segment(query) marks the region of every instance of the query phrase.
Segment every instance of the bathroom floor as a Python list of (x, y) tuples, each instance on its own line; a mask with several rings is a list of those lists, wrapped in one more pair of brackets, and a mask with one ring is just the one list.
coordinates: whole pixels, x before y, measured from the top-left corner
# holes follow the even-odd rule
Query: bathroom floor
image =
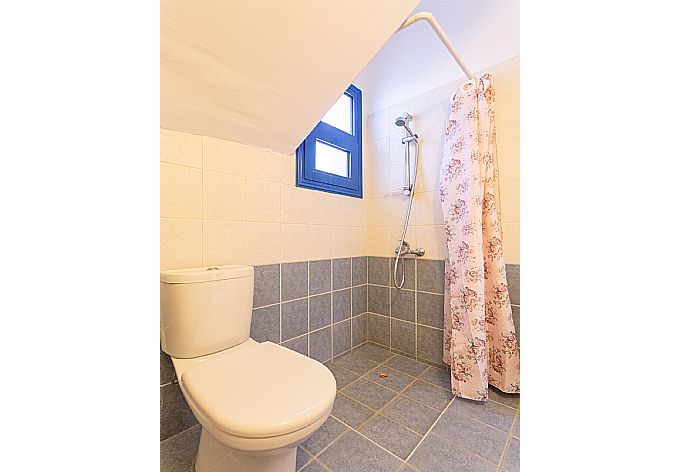
[[(489, 402), (481, 403), (455, 398), (450, 392), (449, 374), (446, 370), (400, 356), (374, 344), (366, 343), (326, 364), (336, 377), (338, 392), (331, 416), (315, 434), (297, 449), (297, 470), (307, 472), (328, 471), (332, 472), (461, 471), (519, 471), (519, 396), (505, 394), (494, 389), (490, 391)], [(171, 456), (171, 469), (188, 471), (199, 441), (190, 438)], [(198, 430), (190, 433), (198, 436)]]

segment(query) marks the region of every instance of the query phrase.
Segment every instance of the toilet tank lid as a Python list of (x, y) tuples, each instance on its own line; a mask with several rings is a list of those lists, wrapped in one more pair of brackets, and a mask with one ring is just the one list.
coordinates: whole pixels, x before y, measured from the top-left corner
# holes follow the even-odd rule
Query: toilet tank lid
[(196, 268), (169, 270), (160, 272), (160, 278), (161, 282), (174, 284), (185, 283), (194, 283), (247, 277), (252, 276), (254, 272), (253, 266), (237, 265), (226, 265), (224, 266), (215, 266)]

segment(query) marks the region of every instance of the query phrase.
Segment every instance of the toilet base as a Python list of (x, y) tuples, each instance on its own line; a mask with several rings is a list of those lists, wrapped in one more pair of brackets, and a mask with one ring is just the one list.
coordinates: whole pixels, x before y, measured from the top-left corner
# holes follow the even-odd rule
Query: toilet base
[(277, 449), (269, 451), (253, 452), (240, 451), (230, 448), (219, 441), (202, 427), (198, 453), (192, 468), (192, 472), (294, 472), (296, 465), (296, 446)]

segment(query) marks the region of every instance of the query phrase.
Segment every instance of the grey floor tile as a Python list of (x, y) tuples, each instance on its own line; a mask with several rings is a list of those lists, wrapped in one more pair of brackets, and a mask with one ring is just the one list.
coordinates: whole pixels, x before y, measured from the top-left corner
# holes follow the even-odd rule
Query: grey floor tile
[(326, 293), (321, 295), (309, 297), (309, 332), (314, 331), (332, 324), (331, 311), (331, 293)]
[(201, 430), (201, 426), (197, 425), (167, 440), (160, 443), (160, 472), (190, 472), (192, 464), (197, 454)]
[(282, 337), (285, 341), (307, 333), (308, 327), (308, 307), (307, 298), (282, 303), (281, 323), (282, 331)]
[(373, 344), (365, 344), (358, 347), (353, 350), (353, 354), (365, 357), (375, 362), (379, 363), (383, 362), (395, 355), (387, 349)]
[(360, 257), (356, 257), (352, 258), (352, 278), (353, 286), (362, 285), (367, 283), (367, 257), (364, 256)]
[(160, 387), (160, 440), (163, 441), (184, 431), (197, 424), (198, 422), (187, 403), (178, 384), (173, 383)]
[(422, 373), (429, 365), (409, 358), (401, 355), (397, 355), (385, 362), (385, 366), (386, 365), (392, 368), (408, 374), (409, 375), (416, 376)]
[(501, 467), (501, 472), (520, 472), (520, 441), (516, 438), (512, 438), (504, 456), (503, 461)]
[(160, 348), (160, 385), (172, 382), (175, 377), (175, 371), (170, 356), (164, 352)]
[(455, 398), (452, 403), (449, 409), (466, 415), (509, 433), (514, 420), (518, 410), (516, 410), (490, 400), (485, 402), (476, 401), (459, 398)]
[(475, 420), (469, 417), (450, 410), (447, 410), (432, 429), (431, 432), (467, 449), (470, 451), (495, 464), (499, 463), (505, 446), (508, 440), (508, 433), (497, 429)]
[(358, 403), (351, 399), (346, 397), (340, 393), (337, 393), (333, 409), (331, 414), (338, 419), (355, 429), (362, 425), (362, 424), (376, 413), (374, 411)]
[(518, 414), (516, 420), (515, 425), (513, 429), (512, 434), (515, 437), (520, 438), (520, 414), (518, 410)]
[(280, 305), (276, 304), (271, 306), (255, 309), (252, 312), (252, 316), (250, 334), (253, 339), (258, 342), (270, 341), (276, 343), (280, 343)]
[(368, 256), (368, 283), (385, 286), (390, 286), (390, 259), (386, 257), (378, 257)]
[(308, 335), (303, 335), (303, 336), (282, 342), (281, 345), (287, 348), (300, 353), (308, 357)]
[(347, 430), (347, 427), (330, 415), (329, 417), (319, 429), (306, 441), (301, 444), (304, 449), (316, 456), (340, 435)]
[(301, 472), (327, 472), (327, 468), (326, 470), (317, 460), (313, 460), (307, 464), (302, 470), (301, 468)]
[(358, 429), (360, 432), (400, 458), (405, 460), (422, 438), (422, 436), (408, 429), (403, 427), (384, 416), (379, 414), (375, 416)]
[(309, 294), (314, 295), (331, 291), (331, 259), (326, 260), (310, 261), (309, 264)]
[(444, 293), (445, 272), (445, 264), (443, 260), (421, 259), (417, 261), (417, 290), (431, 293), (442, 294)]
[(349, 431), (323, 452), (317, 459), (334, 472), (395, 472), (400, 468), (402, 461), (374, 444), (370, 441), (353, 431)]
[(401, 393), (404, 395), (418, 401), (438, 410), (443, 410), (448, 404), (453, 397), (453, 395), (448, 391), (436, 386), (420, 380), (416, 380)]
[(418, 471), (408, 464), (403, 464), (403, 466), (397, 471), (400, 472), (416, 472)]
[(378, 363), (354, 354), (350, 353), (338, 357), (333, 360), (334, 363), (350, 371), (360, 375), (364, 374), (378, 365)]
[(350, 318), (352, 314), (352, 307), (351, 302), (352, 294), (351, 289), (337, 291), (332, 293), (333, 315), (333, 322), (335, 323)]
[(393, 419), (399, 423), (413, 430), (422, 435), (426, 433), (440, 415), (440, 412), (400, 395), (390, 402), (382, 411), (383, 414)]
[(358, 401), (375, 410), (378, 410), (384, 407), (386, 403), (387, 403), (396, 396), (396, 392), (392, 391), (366, 379), (361, 378), (343, 389), (342, 392), (348, 396)]
[(487, 461), (460, 448), (448, 441), (430, 433), (422, 442), (412, 455), (408, 462), (420, 471), (431, 472), (439, 471), (448, 472), (494, 472), (497, 466)]
[(296, 470), (299, 470), (310, 461), (312, 460), (312, 457), (301, 447), (297, 447), (296, 460)]
[(309, 334), (309, 342), (310, 346), (309, 351), (309, 356), (314, 359), (318, 360), (320, 362), (325, 362), (332, 359), (332, 327), (327, 327)]
[(431, 366), (424, 371), (419, 375), (419, 378), (433, 384), (450, 391), (451, 384), (450, 377), (450, 370)]
[(333, 374), (336, 380), (337, 388), (339, 390), (345, 387), (351, 383), (355, 380), (360, 376), (330, 362), (325, 363), (325, 364)]
[(254, 267), (254, 284), (253, 307), (259, 307), (278, 303), (280, 300), (280, 264), (273, 264), (271, 265), (262, 265)]
[(281, 264), (281, 299), (284, 301), (300, 298), (305, 298), (308, 294), (308, 267), (307, 262), (297, 262)]
[[(415, 378), (413, 377), (393, 369), (388, 369), (383, 366), (379, 368), (371, 371), (365, 375), (365, 378), (389, 389), (399, 392), (415, 380)], [(381, 377), (379, 373), (385, 373), (386, 377)]]
[(512, 304), (520, 305), (520, 264), (506, 264), (506, 276), (510, 300)]
[(395, 288), (391, 290), (391, 316), (398, 319), (414, 322), (415, 320), (415, 292), (408, 290), (399, 290)]
[(352, 275), (351, 268), (351, 258), (344, 258), (342, 259), (333, 259), (333, 264), (332, 268), (333, 272), (333, 290), (337, 290), (351, 286), (351, 279)]
[(516, 409), (519, 408), (520, 398), (520, 394), (515, 394), (505, 393), (496, 388), (492, 386), (489, 386), (489, 399), (505, 405)]
[(385, 316), (381, 316), (369, 313), (367, 315), (367, 326), (368, 340), (372, 341), (384, 346), (390, 346), (390, 318)]

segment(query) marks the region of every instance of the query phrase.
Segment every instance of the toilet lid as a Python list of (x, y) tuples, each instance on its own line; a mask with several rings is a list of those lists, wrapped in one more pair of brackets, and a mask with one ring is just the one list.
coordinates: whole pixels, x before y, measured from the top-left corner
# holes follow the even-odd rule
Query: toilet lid
[(326, 366), (312, 359), (270, 342), (264, 342), (247, 349), (237, 350), (230, 349), (228, 353), (190, 367), (183, 372), (180, 382), (189, 399), (200, 412), (219, 429), (231, 434), (244, 437), (259, 438), (277, 436), (294, 432), (316, 421), (328, 411), (334, 401), (336, 390), (335, 379)]

